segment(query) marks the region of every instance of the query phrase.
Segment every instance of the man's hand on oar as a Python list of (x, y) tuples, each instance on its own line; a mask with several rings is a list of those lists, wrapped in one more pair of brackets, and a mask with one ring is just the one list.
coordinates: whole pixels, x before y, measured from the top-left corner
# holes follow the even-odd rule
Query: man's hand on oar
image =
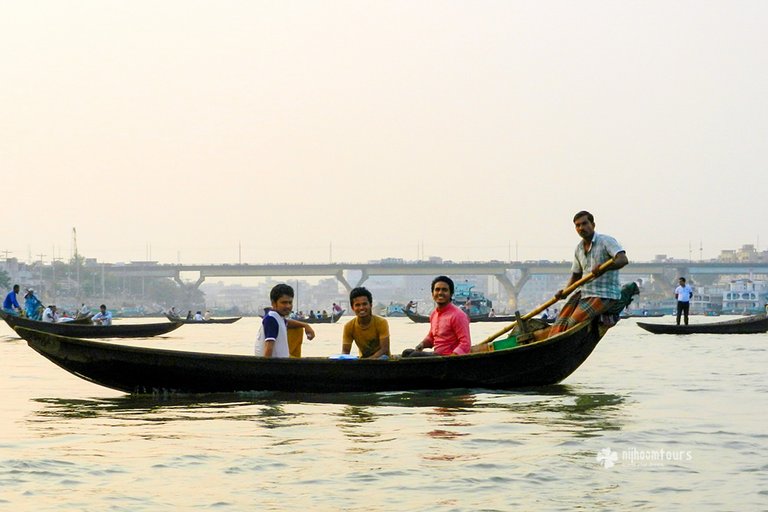
[[(522, 317), (522, 320), (526, 320), (543, 311), (550, 306), (569, 295), (580, 286), (598, 277), (610, 268), (614, 262), (613, 257), (602, 264), (595, 267), (592, 272), (570, 284), (564, 289), (558, 290), (553, 298)], [(512, 330), (517, 323), (517, 320), (507, 327), (487, 338), (479, 344), (483, 345), (493, 341), (500, 336)]]

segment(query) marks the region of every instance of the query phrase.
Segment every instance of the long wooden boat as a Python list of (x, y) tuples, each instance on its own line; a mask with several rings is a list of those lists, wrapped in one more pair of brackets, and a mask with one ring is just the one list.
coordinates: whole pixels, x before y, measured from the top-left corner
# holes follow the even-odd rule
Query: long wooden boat
[(130, 338), (151, 337), (168, 333), (180, 327), (183, 323), (175, 322), (169, 322), (138, 324), (122, 324), (106, 326), (89, 324), (74, 324), (73, 322), (55, 323), (43, 322), (14, 316), (0, 311), (0, 315), (12, 329), (24, 328), (33, 329), (52, 334), (82, 338)]
[[(503, 322), (510, 323), (515, 321), (516, 317), (513, 315), (501, 315), (497, 316), (481, 315), (468, 315), (469, 317), (470, 323), (483, 322)], [(429, 323), (429, 315), (424, 315), (418, 314), (409, 309), (404, 309), (406, 316), (414, 322), (417, 323)], [(540, 319), (548, 323), (553, 323), (555, 318), (549, 318), (547, 319)]]
[(310, 324), (329, 323), (336, 323), (343, 315), (346, 310), (342, 310), (325, 318), (319, 318), (315, 317), (311, 318), (307, 317), (308, 318), (297, 318), (297, 320)]
[(638, 326), (654, 334), (696, 334), (700, 333), (709, 334), (740, 334), (763, 333), (768, 332), (768, 318), (765, 313), (760, 314), (738, 319), (718, 322), (683, 325), (650, 323), (637, 322)]
[(199, 393), (265, 391), (310, 392), (366, 392), (461, 388), (514, 389), (556, 384), (570, 375), (587, 359), (602, 337), (606, 329), (592, 322), (585, 322), (565, 332), (544, 340), (503, 350), (475, 352), (466, 355), (399, 358), (384, 360), (356, 359), (345, 360), (315, 357), (303, 358), (267, 358), (245, 355), (201, 353), (131, 346), (65, 337), (29, 328), (17, 327), (18, 334), (25, 339), (30, 347), (62, 368), (84, 379), (103, 386), (134, 394)]
[(230, 324), (235, 322), (241, 319), (242, 317), (217, 318), (213, 318), (205, 320), (198, 320), (175, 317), (171, 315), (165, 314), (166, 318), (172, 322), (179, 322), (183, 324)]

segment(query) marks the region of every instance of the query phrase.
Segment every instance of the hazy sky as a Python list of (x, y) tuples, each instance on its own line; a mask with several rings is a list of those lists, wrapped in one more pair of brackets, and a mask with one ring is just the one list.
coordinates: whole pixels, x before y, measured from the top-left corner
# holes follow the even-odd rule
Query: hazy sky
[(596, 215), (597, 230), (616, 236), (632, 258), (645, 261), (660, 253), (676, 257), (716, 257), (720, 249), (768, 243), (766, 195), (768, 135), (768, 2), (761, 1), (283, 1), (0, 1), (0, 160), (5, 220), (0, 235), (0, 255), (28, 259), (70, 258), (74, 226), (80, 254), (109, 262), (151, 259), (169, 263), (318, 262), (439, 256), (452, 260), (533, 259), (570, 260), (578, 239), (570, 219), (577, 210), (588, 209)]

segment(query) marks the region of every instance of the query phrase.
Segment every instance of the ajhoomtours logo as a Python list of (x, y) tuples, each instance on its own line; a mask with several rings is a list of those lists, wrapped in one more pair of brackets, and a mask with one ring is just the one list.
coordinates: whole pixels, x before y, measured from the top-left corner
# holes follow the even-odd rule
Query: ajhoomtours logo
[(596, 455), (595, 460), (606, 469), (612, 468), (617, 464), (623, 464), (637, 467), (660, 466), (667, 464), (686, 462), (693, 460), (692, 452), (685, 450), (667, 450), (663, 449), (649, 450), (640, 450), (633, 448), (619, 452), (614, 451), (610, 448), (602, 448)]

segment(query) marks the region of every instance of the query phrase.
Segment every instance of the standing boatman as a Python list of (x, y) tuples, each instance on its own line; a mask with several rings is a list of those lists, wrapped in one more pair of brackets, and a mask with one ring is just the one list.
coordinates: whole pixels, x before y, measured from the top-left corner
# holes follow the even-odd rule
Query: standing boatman
[(684, 316), (684, 324), (688, 326), (689, 320), (688, 322), (690, 304), (693, 294), (693, 290), (690, 285), (686, 284), (686, 279), (683, 277), (679, 277), (678, 286), (675, 288), (674, 295), (677, 301), (676, 320), (676, 324), (680, 326), (681, 314)]

